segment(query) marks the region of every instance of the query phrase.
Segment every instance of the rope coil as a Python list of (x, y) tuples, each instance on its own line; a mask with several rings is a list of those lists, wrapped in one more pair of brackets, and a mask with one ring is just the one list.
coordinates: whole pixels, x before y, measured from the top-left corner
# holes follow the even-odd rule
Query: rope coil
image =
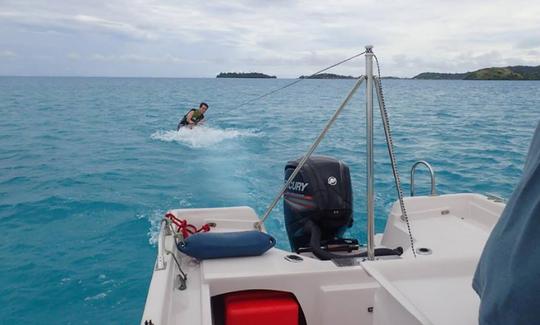
[[(173, 223), (178, 226), (179, 223), (182, 224), (178, 221), (184, 221), (179, 219), (178, 219), (171, 213), (167, 213), (161, 222), (165, 222), (167, 227), (168, 227), (170, 232), (173, 237), (176, 246), (178, 246), (178, 238), (183, 243), (185, 238), (178, 232), (174, 231)], [(181, 257), (177, 258), (175, 252), (169, 250), (164, 247), (164, 252), (169, 255), (171, 255), (179, 271), (178, 277), (179, 283), (178, 290), (185, 290), (187, 287), (187, 274), (183, 270), (180, 263)]]
[(176, 231), (180, 234), (182, 235), (183, 239), (187, 239), (190, 235), (196, 234), (194, 233), (206, 232), (210, 231), (210, 226), (209, 224), (205, 224), (199, 228), (191, 224), (187, 224), (187, 220), (183, 220), (176, 217), (176, 216), (169, 212), (165, 216), (165, 218), (169, 219), (173, 224), (177, 226), (177, 227)]

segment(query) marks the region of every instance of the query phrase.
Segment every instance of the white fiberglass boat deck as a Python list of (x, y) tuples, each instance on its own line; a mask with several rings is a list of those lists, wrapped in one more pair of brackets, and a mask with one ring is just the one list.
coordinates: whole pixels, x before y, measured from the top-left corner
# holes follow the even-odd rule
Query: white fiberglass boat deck
[[(487, 239), (505, 207), (499, 200), (476, 194), (462, 194), (416, 197), (403, 197), (380, 79), (373, 76), (373, 54), (371, 46), (366, 46), (366, 76), (361, 76), (305, 155), (295, 161), (288, 162), (285, 168), (286, 182), (260, 220), (253, 210), (247, 207), (173, 210), (168, 217), (179, 224), (176, 231), (167, 220), (162, 222), (156, 263), (141, 324), (148, 325), (224, 325), (267, 324), (352, 325), (477, 324), (479, 300), (471, 287), (473, 274)], [(366, 154), (367, 248), (355, 257), (342, 251), (336, 256), (335, 249), (357, 250), (354, 240), (342, 238), (345, 228), (352, 225), (352, 185), (348, 165), (330, 157), (310, 157), (326, 133), (364, 80), (366, 84)], [(249, 231), (257, 237), (268, 237), (254, 230), (264, 231), (264, 222), (283, 195), (284, 217), (291, 247), (301, 256), (274, 247), (259, 256), (226, 258), (234, 250), (256, 247), (256, 241), (242, 242), (237, 240), (220, 258), (198, 261), (184, 254), (190, 238), (176, 246), (178, 230), (187, 223), (193, 225), (192, 230), (211, 224), (210, 233), (235, 233), (231, 234), (197, 236), (205, 254), (220, 250), (223, 241), (215, 238), (238, 238), (240, 231)], [(374, 235), (373, 91), (375, 87), (398, 197), (389, 214), (384, 234)], [(432, 177), (432, 194), (435, 194), (435, 180), (432, 167), (421, 160), (411, 169), (411, 187), (414, 191), (414, 168), (419, 164), (427, 165)], [(190, 236), (182, 229), (182, 237)]]
[[(333, 261), (322, 261), (308, 254), (301, 255), (301, 260), (294, 259), (295, 254), (275, 248), (260, 256), (197, 261), (175, 250), (173, 236), (163, 227), (160, 236), (166, 249), (174, 253), (188, 277), (186, 290), (180, 290), (179, 271), (171, 254), (164, 254), (165, 269), (154, 271), (141, 324), (223, 324), (222, 310), (217, 307), (219, 297), (226, 293), (258, 289), (282, 291), (292, 293), (297, 300), (307, 324), (477, 324), (479, 300), (471, 287), (472, 276), (484, 244), (505, 205), (478, 194), (455, 194), (441, 196), (411, 197), (406, 200), (417, 256), (413, 256), (406, 224), (401, 218), (399, 204), (393, 205), (384, 233), (377, 236), (378, 246), (392, 247), (399, 246), (404, 248), (403, 256), (382, 258), (371, 261), (360, 258), (349, 259), (349, 266), (337, 266)], [(253, 210), (247, 207), (212, 209), (184, 209), (170, 211), (175, 215), (198, 227), (208, 223), (214, 224), (212, 232), (252, 230), (258, 219)]]

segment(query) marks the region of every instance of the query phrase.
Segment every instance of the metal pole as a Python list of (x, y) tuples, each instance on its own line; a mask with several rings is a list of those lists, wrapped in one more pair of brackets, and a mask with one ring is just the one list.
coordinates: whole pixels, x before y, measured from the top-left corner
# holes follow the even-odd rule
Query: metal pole
[(374, 247), (374, 169), (373, 146), (373, 66), (373, 54), (372, 50), (373, 46), (367, 44), (366, 49), (366, 100), (366, 137), (367, 179), (367, 242), (367, 246), (368, 260), (375, 260)]
[(260, 221), (255, 223), (255, 228), (261, 230), (263, 224), (273, 209), (277, 204), (289, 185), (298, 173), (307, 160), (315, 150), (326, 134), (343, 109), (349, 102), (365, 78), (364, 76), (360, 76), (347, 96), (333, 115), (315, 141), (311, 146), (298, 165), (285, 183), (281, 189), (279, 193), (274, 199), (270, 206), (268, 207)]

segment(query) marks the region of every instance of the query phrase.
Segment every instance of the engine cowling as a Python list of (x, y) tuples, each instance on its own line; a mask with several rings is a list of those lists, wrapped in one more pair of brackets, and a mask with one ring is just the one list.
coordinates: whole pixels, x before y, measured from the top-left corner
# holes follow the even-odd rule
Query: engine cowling
[[(309, 246), (310, 238), (309, 229), (306, 229), (306, 224), (311, 221), (321, 229), (321, 241), (331, 240), (341, 237), (347, 228), (352, 226), (353, 198), (349, 168), (345, 163), (331, 157), (323, 156), (312, 156), (306, 162), (300, 171), (289, 185), (284, 194), (284, 219), (292, 251)], [(287, 180), (301, 160), (297, 160), (288, 162), (285, 167), (285, 180)]]

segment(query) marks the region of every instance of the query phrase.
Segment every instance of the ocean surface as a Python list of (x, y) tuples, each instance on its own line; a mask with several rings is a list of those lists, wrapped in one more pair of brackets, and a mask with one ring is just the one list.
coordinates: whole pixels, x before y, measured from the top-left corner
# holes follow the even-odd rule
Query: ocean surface
[[(155, 260), (158, 223), (167, 209), (248, 205), (261, 215), (281, 187), (285, 162), (302, 156), (352, 86), (351, 80), (307, 80), (247, 106), (237, 107), (240, 103), (290, 82), (282, 79), (173, 79), (0, 77), (0, 324), (135, 324), (140, 321)], [(416, 160), (426, 159), (435, 167), (438, 193), (471, 192), (492, 193), (508, 198), (519, 178), (530, 139), (540, 116), (540, 82), (384, 80), (383, 84), (405, 193), (409, 192), (409, 169)], [(345, 161), (351, 168), (354, 193), (355, 223), (349, 234), (365, 241), (365, 92), (363, 88), (340, 117), (316, 153), (333, 156)], [(386, 215), (396, 195), (379, 116), (376, 110), (376, 231), (384, 230)], [(199, 129), (175, 131), (178, 121), (189, 108), (197, 106), (201, 100), (209, 103), (206, 125)], [(277, 238), (279, 247), (289, 249), (279, 204), (266, 224), (269, 232)], [(416, 181), (418, 194), (429, 193), (429, 177), (419, 168)]]

